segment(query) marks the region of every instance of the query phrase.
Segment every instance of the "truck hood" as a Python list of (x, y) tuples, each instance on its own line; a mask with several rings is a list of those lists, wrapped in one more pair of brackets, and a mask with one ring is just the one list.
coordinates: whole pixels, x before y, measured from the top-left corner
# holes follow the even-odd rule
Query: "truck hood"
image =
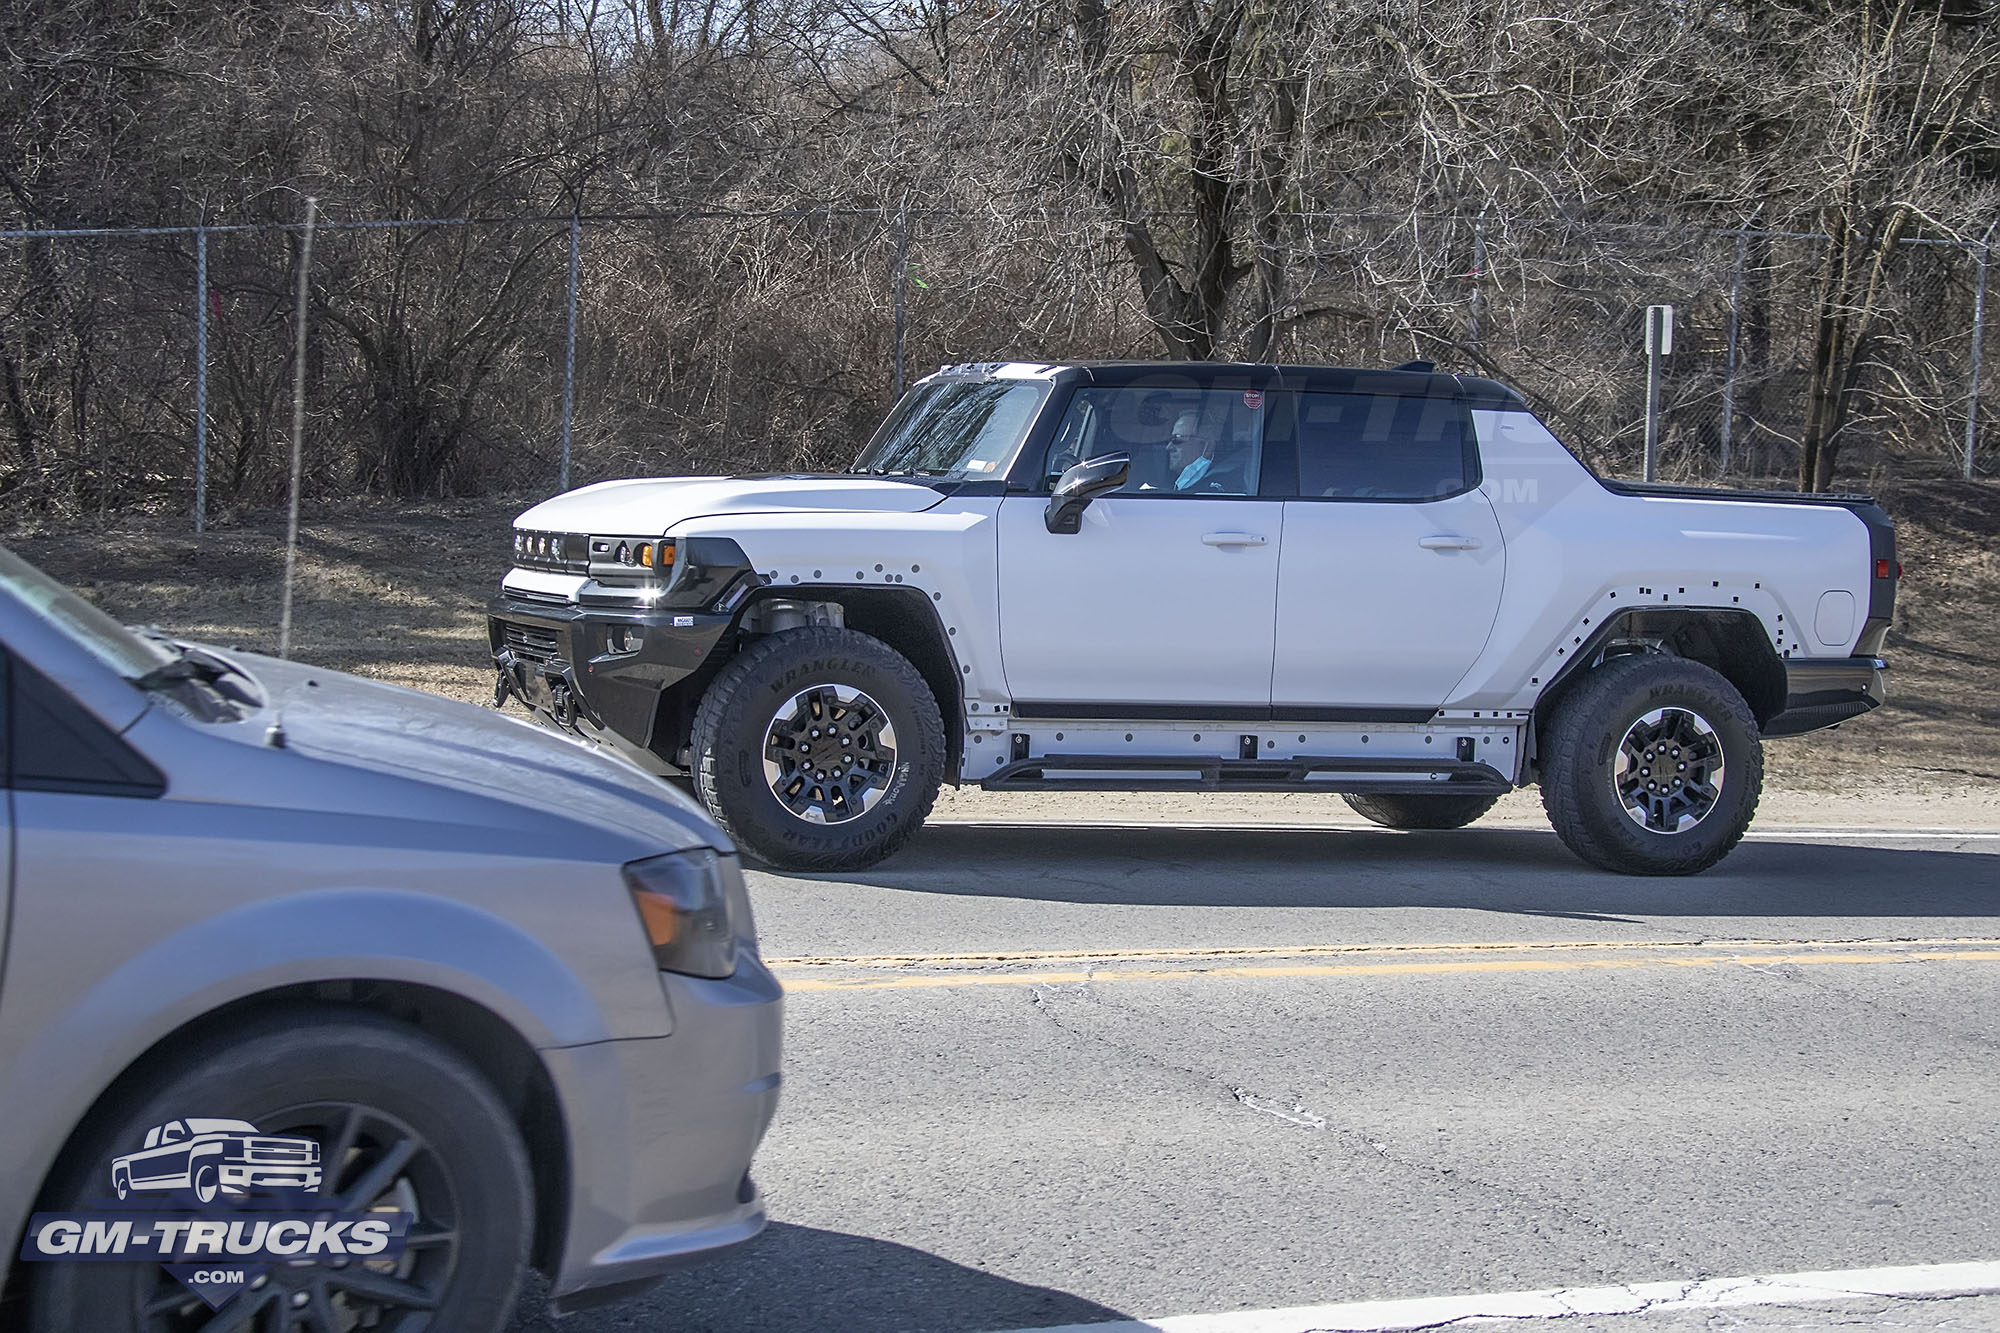
[(751, 512), (828, 511), (920, 512), (941, 503), (943, 496), (926, 485), (852, 474), (622, 479), (578, 489), (540, 503), (517, 517), (515, 527), (545, 531), (641, 536), (663, 533), (681, 521), (711, 515)]
[[(500, 712), (381, 682), (247, 653), (217, 653), (245, 666), (263, 690), (269, 706), (239, 724), (243, 740), (263, 747), (266, 728), (281, 719), (285, 749), (301, 757), (342, 766), (352, 775), (331, 783), (318, 799), (355, 812), (487, 827), (515, 835), (591, 846), (608, 861), (704, 845), (730, 850), (726, 836), (682, 793), (614, 756)], [(267, 790), (266, 798), (297, 797)]]

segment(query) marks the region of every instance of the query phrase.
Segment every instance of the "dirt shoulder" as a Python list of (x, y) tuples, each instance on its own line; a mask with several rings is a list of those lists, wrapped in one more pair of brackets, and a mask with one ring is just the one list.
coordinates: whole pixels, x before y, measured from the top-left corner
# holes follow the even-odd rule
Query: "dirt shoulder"
[[(1897, 523), (1905, 575), (1887, 651), (1893, 667), (1887, 704), (1834, 730), (1772, 744), (1761, 825), (1837, 823), (1887, 827), (2000, 826), (2000, 483), (1949, 481), (1887, 485), (1879, 494)], [(538, 496), (397, 506), (358, 502), (316, 507), (302, 521), (294, 615), (295, 655), (304, 660), (481, 704), (493, 698), (483, 610), (506, 568), (505, 540), (512, 516)], [(203, 641), (266, 652), (275, 650), (283, 568), (283, 514), (261, 512), (222, 524), (197, 538), (181, 515), (124, 519), (101, 531), (93, 525), (13, 523), (0, 540), (128, 622), (155, 623)], [(1210, 797), (1110, 794), (989, 793), (946, 792), (939, 817), (1006, 820), (1349, 821), (1353, 817), (1339, 798), (1314, 794)], [(1491, 818), (1540, 822), (1538, 798), (1528, 791), (1509, 796)]]

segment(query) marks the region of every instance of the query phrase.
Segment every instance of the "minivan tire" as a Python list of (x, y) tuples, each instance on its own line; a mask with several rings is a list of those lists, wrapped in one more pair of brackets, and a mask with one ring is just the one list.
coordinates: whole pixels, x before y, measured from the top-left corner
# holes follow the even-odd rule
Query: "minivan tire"
[[(321, 1143), (322, 1195), (360, 1191), (340, 1201), (343, 1212), (379, 1205), (414, 1210), (413, 1244), (390, 1273), (353, 1259), (347, 1265), (271, 1263), (261, 1285), (241, 1289), (224, 1309), (260, 1328), (263, 1309), (305, 1293), (311, 1305), (360, 1318), (373, 1311), (379, 1333), (498, 1333), (512, 1316), (533, 1236), (534, 1192), (528, 1158), (511, 1116), (481, 1073), (455, 1050), (415, 1029), (363, 1010), (280, 1009), (159, 1063), (84, 1124), (67, 1148), (40, 1202), (41, 1211), (91, 1211), (107, 1192), (109, 1160), (137, 1148), (148, 1128), (191, 1115), (245, 1120), (267, 1134), (299, 1134)], [(148, 1304), (185, 1296), (181, 1320), (208, 1313), (206, 1305), (155, 1262), (27, 1263), (28, 1327), (36, 1333), (125, 1333), (179, 1325), (171, 1308), (148, 1320), (139, 1312)], [(357, 1288), (391, 1289), (401, 1283), (433, 1308), (400, 1307), (358, 1294)], [(409, 1152), (401, 1167), (384, 1165), (390, 1155)], [(378, 1190), (368, 1176), (379, 1167), (384, 1177)], [(164, 1209), (186, 1206), (162, 1194)], [(456, 1239), (421, 1241), (448, 1230)]]
[[(933, 807), (943, 778), (946, 749), (941, 714), (931, 688), (914, 666), (891, 646), (856, 630), (810, 625), (770, 635), (747, 647), (711, 684), (695, 713), (691, 741), (694, 770), (702, 803), (744, 851), (775, 867), (806, 872), (864, 869), (889, 857), (915, 834)], [(843, 748), (851, 738), (870, 753), (868, 762), (854, 766)]]
[[(1690, 875), (1714, 866), (1742, 839), (1756, 811), (1763, 778), (1763, 756), (1757, 721), (1740, 692), (1717, 670), (1667, 653), (1643, 653), (1614, 658), (1590, 671), (1557, 705), (1539, 733), (1540, 779), (1545, 810), (1557, 834), (1578, 857), (1598, 868), (1633, 875)], [(1645, 784), (1659, 783), (1656, 800)]]

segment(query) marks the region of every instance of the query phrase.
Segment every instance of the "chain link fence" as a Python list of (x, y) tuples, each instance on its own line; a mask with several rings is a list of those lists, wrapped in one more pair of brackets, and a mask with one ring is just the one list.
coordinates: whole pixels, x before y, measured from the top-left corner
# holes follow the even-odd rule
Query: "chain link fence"
[[(979, 212), (893, 205), (749, 212), (697, 209), (641, 215), (321, 223), (315, 234), (308, 341), (307, 494), (423, 496), (553, 488), (621, 475), (843, 467), (904, 384), (944, 362), (1005, 359), (1150, 358), (1160, 354), (1122, 247), (1100, 211)], [(1661, 474), (1666, 480), (1755, 483), (1795, 476), (1819, 311), (1816, 286), (1823, 236), (1599, 224), (1521, 229), (1492, 214), (1425, 218), (1386, 215), (1302, 215), (1285, 256), (1287, 288), (1273, 360), (1381, 366), (1415, 358), (1504, 379), (1524, 391), (1556, 432), (1607, 475), (1637, 475), (1645, 426), (1644, 308), (1675, 305), (1678, 331), (1661, 386)], [(284, 493), (298, 227), (276, 225), (0, 232), (0, 504), (55, 513), (183, 508), (195, 522)], [(1993, 466), (1982, 428), (1997, 406), (1983, 307), (1989, 251), (1982, 244), (1904, 242), (1891, 262), (1877, 339), (1841, 449), (1843, 485), (1882, 475), (1974, 475)]]

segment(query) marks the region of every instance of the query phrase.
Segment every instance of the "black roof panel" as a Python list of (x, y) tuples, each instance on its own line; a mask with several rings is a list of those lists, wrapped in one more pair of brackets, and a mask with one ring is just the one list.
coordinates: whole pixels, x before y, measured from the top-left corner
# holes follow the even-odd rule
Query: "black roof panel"
[[(1331, 392), (1360, 392), (1406, 396), (1429, 396), (1470, 399), (1473, 406), (1521, 409), (1521, 395), (1494, 380), (1414, 370), (1228, 362), (1095, 360), (1071, 362), (1021, 362), (1042, 369), (1053, 381), (1114, 387), (1207, 388), (1211, 387)], [(944, 368), (940, 373), (991, 374), (1001, 363), (984, 363)]]

